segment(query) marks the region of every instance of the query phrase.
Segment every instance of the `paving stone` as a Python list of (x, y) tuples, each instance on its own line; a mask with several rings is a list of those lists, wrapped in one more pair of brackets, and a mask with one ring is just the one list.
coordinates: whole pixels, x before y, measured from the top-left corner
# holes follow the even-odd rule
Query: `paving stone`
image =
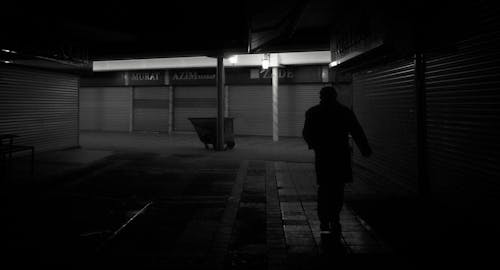
[(294, 219), (284, 219), (283, 222), (283, 224), (288, 226), (289, 225), (308, 225), (308, 221), (305, 219), (298, 219), (300, 220)]
[(287, 237), (286, 240), (287, 245), (294, 246), (313, 246), (316, 244), (313, 238), (314, 237)]
[(375, 245), (349, 245), (349, 248), (353, 254), (385, 254), (390, 252), (389, 250), (381, 246)]
[(378, 241), (369, 234), (370, 233), (364, 232), (342, 232), (342, 235), (346, 242), (350, 245), (355, 245), (359, 246), (368, 245), (378, 245)]
[(309, 226), (303, 225), (284, 225), (283, 227), (285, 231), (310, 231), (310, 230)]
[(306, 221), (307, 219), (307, 217), (306, 216), (301, 214), (302, 215), (291, 215), (287, 213), (286, 212), (283, 216), (283, 220), (289, 220), (289, 221), (293, 220), (297, 220)]
[(310, 231), (285, 231), (285, 236), (288, 237), (310, 237), (312, 236), (312, 232)]
[(302, 254), (303, 255), (313, 255), (317, 254), (317, 247), (314, 245), (311, 245), (307, 246), (289, 246), (287, 250), (288, 254), (289, 254), (288, 258), (293, 258), (293, 256)]
[(292, 208), (290, 207), (295, 208), (302, 208), (301, 204), (299, 203), (301, 202), (282, 202), (281, 204), (281, 208), (283, 209)]
[(365, 232), (366, 230), (364, 226), (359, 223), (342, 223), (342, 231), (345, 232)]
[(282, 188), (278, 190), (278, 192), (280, 196), (283, 195), (297, 195), (297, 192), (295, 188)]

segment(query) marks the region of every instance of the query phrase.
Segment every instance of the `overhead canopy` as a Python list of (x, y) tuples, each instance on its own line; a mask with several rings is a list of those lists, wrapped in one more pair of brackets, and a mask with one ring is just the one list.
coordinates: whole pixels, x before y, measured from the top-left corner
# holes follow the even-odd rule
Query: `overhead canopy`
[[(186, 68), (195, 68), (216, 67), (216, 59), (211, 57), (200, 56), (196, 57), (179, 57), (165, 58), (143, 59), (119, 60), (97, 61), (93, 61), (93, 71), (108, 71), (131, 70), (173, 69)], [(321, 64), (325, 65), (331, 63), (331, 55), (330, 51), (314, 51), (310, 52), (302, 52), (270, 53), (271, 66), (288, 65), (316, 65)], [(232, 55), (237, 57), (237, 62), (231, 63), (228, 58), (224, 59), (224, 65), (230, 67), (238, 67), (261, 66), (264, 54), (245, 54), (241, 55)]]
[[(68, 63), (85, 64), (95, 60), (151, 58), (190, 56), (211, 56), (225, 52), (241, 54), (269, 52), (343, 50), (361, 39), (375, 36), (396, 48), (425, 47), (427, 43), (440, 43), (460, 34), (475, 25), (470, 23), (478, 14), (467, 14), (467, 4), (462, 1), (423, 1), (411, 0), (402, 2), (393, 0), (370, 1), (366, 0), (272, 0), (210, 1), (177, 0), (153, 2), (147, 1), (72, 1), (67, 3), (40, 1), (36, 2), (19, 0), (2, 3), (2, 15), (0, 19), (2, 27), (2, 38), (1, 49), (15, 50), (17, 54), (0, 53), (0, 62), (6, 63), (15, 60), (25, 60), (46, 61), (50, 58), (59, 61), (57, 65)], [(34, 61), (23, 61), (27, 64), (34, 64)]]

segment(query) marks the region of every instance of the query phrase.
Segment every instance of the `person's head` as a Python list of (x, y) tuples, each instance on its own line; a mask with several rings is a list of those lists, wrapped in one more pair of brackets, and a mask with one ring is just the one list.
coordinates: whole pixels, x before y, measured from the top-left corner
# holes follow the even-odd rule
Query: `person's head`
[(337, 93), (334, 87), (330, 86), (325, 86), (327, 87), (323, 87), (320, 91), (320, 101), (323, 103), (327, 103), (335, 101), (337, 98)]

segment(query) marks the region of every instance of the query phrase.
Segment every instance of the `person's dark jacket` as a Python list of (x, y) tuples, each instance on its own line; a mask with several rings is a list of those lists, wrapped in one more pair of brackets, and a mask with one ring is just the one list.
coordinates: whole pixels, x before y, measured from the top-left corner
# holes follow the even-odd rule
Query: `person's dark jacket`
[(315, 151), (316, 161), (316, 169), (319, 184), (334, 182), (352, 182), (351, 153), (349, 143), (349, 133), (351, 135), (363, 155), (368, 156), (372, 153), (366, 137), (354, 113), (348, 108), (335, 101), (329, 103), (323, 102), (309, 109), (306, 113), (306, 117), (303, 132), (303, 136), (309, 147)]

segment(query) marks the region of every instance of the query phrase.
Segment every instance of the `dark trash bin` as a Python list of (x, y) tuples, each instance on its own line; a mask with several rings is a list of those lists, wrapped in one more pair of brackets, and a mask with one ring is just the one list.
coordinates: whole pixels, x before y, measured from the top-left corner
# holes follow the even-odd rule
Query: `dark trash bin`
[[(217, 118), (188, 118), (193, 125), (197, 133), (200, 140), (205, 144), (205, 148), (209, 150), (208, 144), (212, 144), (212, 145), (215, 150), (216, 140), (216, 133), (217, 123), (216, 125)], [(225, 149), (231, 149), (235, 146), (233, 126), (233, 118), (224, 118), (224, 142), (226, 146)]]

